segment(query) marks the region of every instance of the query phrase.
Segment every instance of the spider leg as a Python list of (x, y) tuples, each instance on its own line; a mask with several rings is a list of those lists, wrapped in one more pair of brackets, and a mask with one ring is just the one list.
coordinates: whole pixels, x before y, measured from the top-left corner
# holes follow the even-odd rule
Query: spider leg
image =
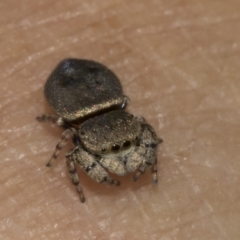
[(120, 182), (111, 178), (107, 172), (104, 168), (98, 161), (99, 159), (94, 155), (84, 150), (81, 146), (78, 146), (74, 149), (68, 154), (67, 155), (72, 157), (75, 163), (83, 170), (93, 179), (97, 182), (100, 183), (105, 183), (117, 185), (120, 185)]
[(120, 182), (114, 179), (112, 179), (104, 168), (98, 161), (97, 157), (93, 155), (86, 151), (79, 145), (80, 146), (76, 146), (73, 150), (66, 154), (67, 164), (68, 171), (72, 180), (73, 184), (75, 185), (80, 198), (81, 202), (85, 202), (85, 198), (82, 189), (80, 185), (78, 176), (76, 172), (75, 165), (76, 164), (77, 165), (84, 171), (94, 180), (99, 183), (105, 183), (112, 184), (117, 186), (120, 185)]
[(69, 140), (69, 139), (73, 139), (73, 137), (77, 135), (77, 130), (74, 128), (70, 128), (66, 130), (63, 133), (61, 138), (55, 148), (55, 150), (51, 158), (47, 164), (45, 165), (48, 167), (50, 167), (53, 160), (57, 158), (62, 148), (66, 146), (66, 145)]
[(137, 170), (137, 171), (133, 178), (134, 181), (137, 181), (141, 176), (144, 173), (151, 167), (152, 169), (152, 178), (154, 183), (158, 183), (157, 174), (157, 149), (158, 145), (162, 142), (157, 136), (153, 129), (150, 125), (146, 123), (142, 123), (142, 129), (143, 129), (141, 141), (140, 141), (138, 149), (136, 150), (137, 158), (135, 158), (135, 167), (136, 165), (141, 163), (141, 164)]
[(59, 126), (64, 126), (65, 124), (65, 122), (62, 117), (56, 116), (58, 115), (44, 115), (40, 116), (37, 116), (36, 119), (37, 121), (42, 122), (47, 122), (55, 124)]
[(64, 129), (72, 128), (73, 126), (72, 124), (63, 119), (63, 118), (56, 115), (43, 115), (41, 116), (37, 116), (36, 119), (38, 122), (46, 122), (50, 123), (55, 124), (63, 128)]
[(66, 161), (67, 169), (69, 173), (69, 175), (72, 181), (73, 185), (77, 186), (76, 187), (77, 193), (78, 191), (79, 197), (81, 202), (85, 202), (85, 197), (80, 183), (79, 180), (78, 174), (76, 172), (76, 168), (74, 163), (74, 159), (71, 155), (67, 154), (66, 157)]

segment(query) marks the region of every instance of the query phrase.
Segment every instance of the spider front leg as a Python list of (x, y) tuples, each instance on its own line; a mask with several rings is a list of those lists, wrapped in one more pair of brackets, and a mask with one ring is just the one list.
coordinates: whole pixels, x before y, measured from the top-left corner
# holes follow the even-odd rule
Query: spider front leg
[(99, 161), (101, 165), (109, 171), (109, 172), (114, 173), (120, 176), (124, 176), (127, 172), (127, 171), (123, 163), (124, 162), (119, 161), (116, 159), (114, 159), (114, 160), (109, 157), (102, 157)]
[[(136, 168), (138, 168), (136, 173), (133, 178), (134, 181), (138, 180), (141, 175), (146, 172), (146, 170), (152, 167), (152, 178), (154, 183), (158, 183), (157, 174), (157, 151), (158, 143), (159, 145), (162, 141), (162, 140), (158, 138), (152, 127), (148, 124), (146, 123), (142, 123), (142, 128), (143, 130), (141, 140), (139, 143), (139, 147), (136, 151), (137, 156), (134, 161), (133, 159), (132, 161), (132, 165)], [(128, 165), (131, 165), (131, 161), (129, 161)]]
[(78, 176), (76, 172), (75, 165), (76, 164), (77, 165), (84, 171), (94, 180), (99, 183), (105, 183), (112, 184), (117, 186), (120, 185), (120, 182), (116, 180), (112, 179), (103, 167), (98, 161), (97, 157), (86, 151), (79, 145), (69, 152), (66, 156), (67, 161), (66, 162), (68, 171), (73, 184), (76, 186), (76, 189), (79, 195), (81, 202), (85, 202), (85, 198), (82, 189), (80, 185)]

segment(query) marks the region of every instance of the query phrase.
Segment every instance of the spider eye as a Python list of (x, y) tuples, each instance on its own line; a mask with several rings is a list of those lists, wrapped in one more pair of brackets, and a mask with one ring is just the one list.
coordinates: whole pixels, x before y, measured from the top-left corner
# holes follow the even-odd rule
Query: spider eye
[(119, 151), (120, 150), (120, 146), (117, 144), (113, 144), (115, 145), (112, 145), (111, 151), (115, 153)]
[(131, 147), (131, 142), (128, 140), (127, 140), (123, 142), (123, 149), (125, 150)]

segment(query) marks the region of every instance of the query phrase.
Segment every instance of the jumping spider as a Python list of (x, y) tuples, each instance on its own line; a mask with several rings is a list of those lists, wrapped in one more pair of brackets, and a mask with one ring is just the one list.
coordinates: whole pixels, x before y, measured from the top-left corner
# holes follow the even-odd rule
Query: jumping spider
[(59, 63), (46, 82), (44, 91), (46, 99), (56, 113), (56, 115), (44, 115), (37, 117), (37, 121), (54, 123), (65, 129), (52, 157), (46, 165), (50, 167), (53, 160), (57, 158), (60, 150), (66, 145), (69, 140), (72, 140), (75, 146), (70, 152), (66, 154), (66, 163), (68, 171), (79, 195), (81, 202), (86, 201), (80, 184), (75, 165), (77, 165), (98, 183), (106, 183), (118, 186), (120, 182), (111, 178), (107, 171), (123, 176), (128, 172), (136, 172), (132, 180), (136, 181), (147, 169), (152, 168), (152, 172), (153, 182), (157, 183), (157, 145), (163, 141), (158, 138), (153, 128), (141, 117), (136, 117), (128, 113), (124, 110), (128, 102), (128, 98), (123, 93), (120, 82), (114, 73), (106, 67), (99, 63), (93, 61), (76, 59), (66, 59)]

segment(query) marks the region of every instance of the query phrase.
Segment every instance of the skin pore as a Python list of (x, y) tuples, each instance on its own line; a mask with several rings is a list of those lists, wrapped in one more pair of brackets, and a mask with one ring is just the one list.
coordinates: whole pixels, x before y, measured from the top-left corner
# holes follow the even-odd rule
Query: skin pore
[[(0, 195), (0, 239), (157, 239), (239, 239), (240, 203), (240, 160), (239, 156), (240, 132), (239, 120), (240, 116), (239, 46), (240, 44), (239, 19), (240, 4), (238, 0), (202, 1), (153, 0), (147, 1), (125, 0), (111, 1), (62, 1), (45, 0), (39, 1), (20, 1), (11, 0), (0, 3), (1, 34), (0, 55), (1, 66), (0, 115), (1, 188)], [(158, 136), (164, 140), (158, 150), (158, 185), (152, 184), (150, 171), (144, 175), (136, 182), (132, 181), (132, 174), (115, 178), (121, 182), (121, 186), (100, 185), (89, 178), (86, 174), (79, 170), (79, 176), (87, 201), (82, 205), (68, 176), (64, 156), (71, 148), (71, 143), (63, 149), (60, 155), (51, 168), (46, 168), (45, 164), (49, 160), (62, 133), (62, 129), (56, 126), (37, 123), (36, 116), (46, 113), (52, 113), (43, 96), (43, 86), (48, 76), (60, 60), (71, 57), (76, 58), (93, 59), (106, 65), (117, 74), (123, 86), (124, 92), (131, 100), (126, 110), (137, 116), (143, 116), (154, 128)]]

